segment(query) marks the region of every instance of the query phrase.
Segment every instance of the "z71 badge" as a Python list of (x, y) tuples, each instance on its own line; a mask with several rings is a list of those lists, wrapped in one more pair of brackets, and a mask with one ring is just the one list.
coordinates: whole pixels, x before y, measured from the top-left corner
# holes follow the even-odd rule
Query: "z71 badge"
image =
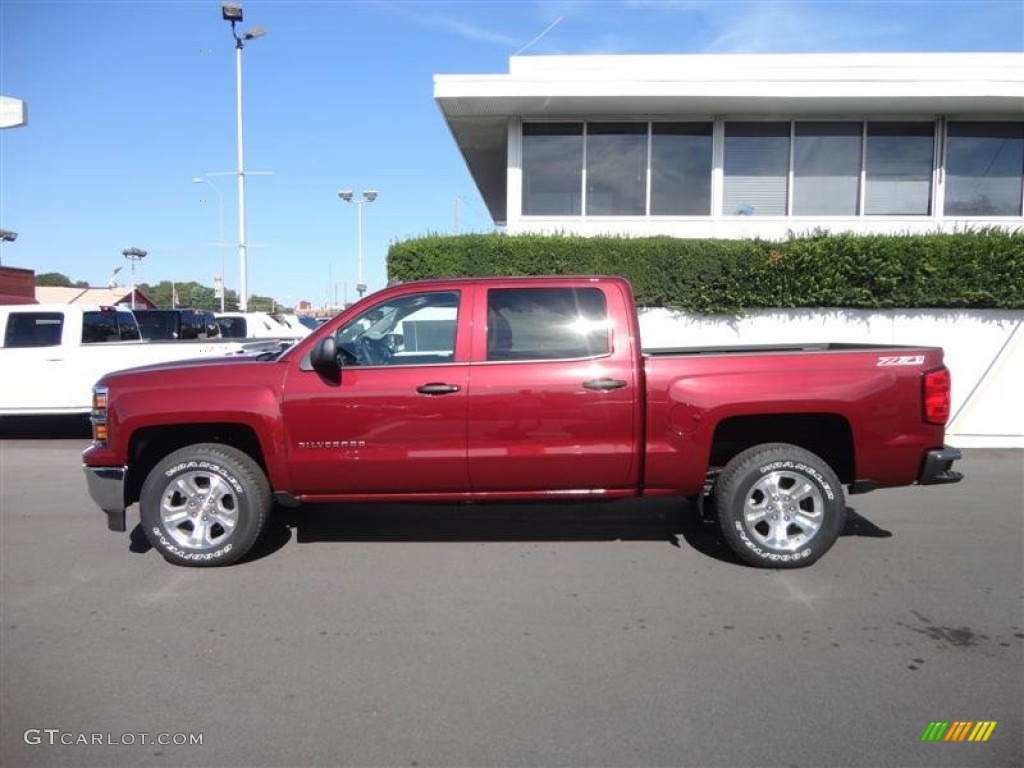
[(877, 367), (890, 366), (922, 366), (925, 362), (925, 356), (921, 355), (913, 356), (887, 356), (879, 357), (876, 365)]

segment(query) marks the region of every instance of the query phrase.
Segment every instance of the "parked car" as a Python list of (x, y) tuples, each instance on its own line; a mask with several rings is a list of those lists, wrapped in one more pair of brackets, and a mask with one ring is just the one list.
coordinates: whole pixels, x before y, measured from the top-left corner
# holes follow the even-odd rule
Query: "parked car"
[(310, 333), (312, 329), (304, 323), (302, 318), (292, 313), (274, 313), (270, 316), (279, 323), (295, 333), (297, 338), (303, 338)]
[(616, 277), (437, 279), (391, 286), (363, 300), (273, 359), (225, 363), (206, 361), (109, 374), (94, 387), (93, 442), (83, 455), (89, 490), (112, 530), (126, 531), (126, 507), (138, 501), (143, 530), (154, 548), (173, 564), (204, 566), (233, 563), (250, 551), (266, 527), (273, 500), (285, 506), (326, 502), (535, 500), (546, 503), (648, 496), (690, 497), (716, 518), (724, 539), (740, 560), (765, 568), (808, 566), (829, 550), (845, 526), (845, 495), (879, 488), (959, 482), (961, 475), (951, 469), (961, 452), (944, 444), (944, 426), (949, 416), (951, 379), (940, 348), (860, 344), (777, 345), (772, 347), (708, 348), (641, 350), (637, 315), (629, 282)]
[(304, 329), (300, 330), (282, 324), (269, 314), (262, 312), (222, 312), (215, 315), (216, 321), (224, 338), (241, 339), (275, 339), (292, 341), (304, 337), (309, 332)]
[(92, 386), (103, 374), (117, 370), (163, 362), (202, 357), (257, 354), (266, 351), (266, 346), (214, 339), (181, 341), (147, 341), (142, 339), (136, 318), (131, 311), (109, 306), (91, 306), (76, 304), (22, 304), (0, 306), (0, 415), (41, 415), (84, 414), (90, 412)]
[(220, 328), (212, 311), (186, 308), (174, 308), (172, 309), (137, 309), (133, 311), (143, 338), (148, 340), (161, 339), (167, 340), (176, 339), (184, 340), (221, 338)]

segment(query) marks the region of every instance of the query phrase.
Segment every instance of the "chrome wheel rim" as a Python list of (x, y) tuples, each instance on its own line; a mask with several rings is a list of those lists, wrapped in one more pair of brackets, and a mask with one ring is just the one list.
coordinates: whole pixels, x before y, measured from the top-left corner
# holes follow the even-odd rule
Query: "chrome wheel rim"
[(181, 547), (193, 551), (203, 551), (217, 548), (230, 538), (238, 522), (238, 498), (232, 486), (218, 474), (196, 471), (186, 473), (178, 477), (166, 487), (162, 495), (160, 510), (162, 531)]
[(760, 478), (747, 493), (744, 503), (744, 523), (748, 535), (765, 547), (777, 551), (792, 552), (804, 546), (816, 535), (824, 521), (825, 509), (824, 499), (820, 489), (801, 474), (787, 471), (774, 471)]

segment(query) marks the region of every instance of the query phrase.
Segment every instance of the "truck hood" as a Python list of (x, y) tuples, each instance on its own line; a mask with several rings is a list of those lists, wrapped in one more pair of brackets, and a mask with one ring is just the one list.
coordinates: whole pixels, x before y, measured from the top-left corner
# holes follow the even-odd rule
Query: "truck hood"
[[(279, 366), (275, 361), (253, 356), (226, 357), (200, 358), (158, 363), (113, 371), (103, 376), (98, 383), (113, 388), (205, 388), (227, 384), (241, 384), (247, 382), (263, 382), (281, 377), (286, 364)], [(269, 376), (262, 375), (265, 370)], [(272, 370), (281, 367), (281, 371)]]

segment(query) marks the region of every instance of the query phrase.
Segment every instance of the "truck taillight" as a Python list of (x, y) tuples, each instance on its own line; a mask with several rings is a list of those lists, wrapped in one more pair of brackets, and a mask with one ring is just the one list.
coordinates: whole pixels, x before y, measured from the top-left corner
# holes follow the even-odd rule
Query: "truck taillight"
[(98, 386), (93, 388), (92, 407), (90, 414), (90, 419), (92, 426), (92, 438), (94, 443), (100, 445), (106, 445), (108, 440), (107, 419), (108, 391), (106, 387)]
[(945, 425), (950, 416), (951, 406), (951, 378), (949, 370), (944, 367), (923, 374), (923, 412), (924, 420), (928, 423), (940, 425)]

